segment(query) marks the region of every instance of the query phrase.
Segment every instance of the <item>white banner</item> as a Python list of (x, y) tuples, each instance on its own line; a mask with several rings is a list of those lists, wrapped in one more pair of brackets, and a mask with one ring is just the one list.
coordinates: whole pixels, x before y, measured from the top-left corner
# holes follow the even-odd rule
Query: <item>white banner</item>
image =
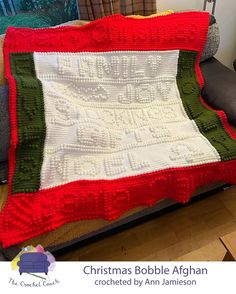
[(57, 293), (51, 291), (59, 291), (59, 294), (66, 290), (80, 293), (84, 293), (90, 291), (97, 294), (101, 293), (104, 294), (127, 293), (135, 292), (136, 293), (161, 293), (178, 293), (198, 293), (212, 292), (217, 291), (216, 293), (231, 293), (235, 287), (236, 267), (236, 262), (56, 262), (56, 266), (53, 271), (49, 271), (47, 275), (44, 273), (24, 273), (20, 274), (19, 269), (13, 270), (10, 262), (0, 262), (0, 289), (1, 293), (15, 293), (19, 294), (24, 293), (43, 293)]

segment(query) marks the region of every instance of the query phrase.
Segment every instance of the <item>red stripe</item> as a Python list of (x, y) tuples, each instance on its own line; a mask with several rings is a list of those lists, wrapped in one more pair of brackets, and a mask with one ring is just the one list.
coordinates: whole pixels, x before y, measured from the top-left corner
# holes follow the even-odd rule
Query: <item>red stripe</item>
[[(84, 181), (78, 181), (61, 186), (40, 191), (36, 193), (10, 195), (5, 206), (0, 218), (1, 240), (3, 247), (8, 247), (54, 229), (66, 223), (78, 220), (102, 218), (109, 220), (113, 220), (129, 209), (144, 205), (152, 205), (162, 198), (169, 197), (181, 202), (187, 202), (197, 187), (213, 182), (228, 182), (236, 185), (236, 160), (225, 162), (220, 162), (184, 168), (177, 168), (114, 180)], [(9, 58), (9, 52), (31, 52), (35, 51), (46, 52), (58, 51), (63, 52), (98, 51), (127, 50), (168, 50), (177, 49), (198, 51), (198, 59), (205, 43), (208, 24), (208, 14), (204, 13), (190, 12), (192, 13), (178, 13), (166, 16), (141, 20), (135, 20), (118, 16), (107, 17), (79, 28), (72, 27), (34, 30), (30, 29), (18, 29), (10, 28), (7, 33), (4, 48), (6, 75), (10, 85), (11, 146), (9, 154), (10, 169), (9, 174), (9, 186), (11, 192), (11, 183), (15, 165), (15, 150), (18, 142), (17, 129), (16, 98), (16, 85), (10, 71)], [(198, 64), (196, 66), (197, 74), (201, 86), (203, 85), (203, 81)]]
[(203, 99), (204, 98), (200, 97), (201, 102), (206, 108), (211, 110), (215, 112), (219, 117), (225, 129), (228, 134), (232, 139), (236, 139), (236, 134), (232, 128), (231, 127), (229, 123), (225, 112), (221, 110), (216, 110), (211, 107), (207, 104), (206, 103)]
[(91, 51), (96, 52), (103, 51), (126, 50), (172, 50), (176, 49), (185, 50), (194, 50), (201, 51), (204, 45), (208, 28), (209, 14), (204, 12), (185, 12), (183, 13), (176, 13), (164, 16), (142, 19), (134, 19), (125, 17), (121, 15), (114, 15), (102, 18), (80, 27), (72, 26), (53, 28), (33, 29), (21, 28), (21, 29), (10, 27), (7, 31), (4, 47), (9, 52), (72, 52)]

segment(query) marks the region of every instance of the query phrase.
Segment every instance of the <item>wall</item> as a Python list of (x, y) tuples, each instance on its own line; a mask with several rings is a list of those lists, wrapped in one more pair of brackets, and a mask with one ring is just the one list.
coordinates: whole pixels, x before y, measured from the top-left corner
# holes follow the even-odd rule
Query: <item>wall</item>
[[(219, 60), (229, 67), (232, 67), (232, 62), (236, 57), (236, 0), (217, 0), (215, 16), (220, 27), (220, 36), (221, 38), (220, 47), (216, 56)], [(157, 0), (157, 6), (159, 11), (167, 9), (173, 9), (177, 11), (190, 9), (201, 10), (203, 7), (203, 0)], [(208, 3), (207, 7), (210, 12), (211, 10), (212, 4)]]
[(203, 5), (201, 0), (157, 0), (158, 10), (174, 9), (175, 10), (180, 11), (178, 10), (196, 9), (200, 9), (204, 6)]
[(216, 18), (220, 28), (220, 35), (221, 39), (220, 43), (220, 47), (216, 57), (226, 65), (230, 67), (232, 67), (232, 63), (233, 61), (236, 57), (236, 1), (234, 0), (218, 0), (218, 2), (216, 8)]

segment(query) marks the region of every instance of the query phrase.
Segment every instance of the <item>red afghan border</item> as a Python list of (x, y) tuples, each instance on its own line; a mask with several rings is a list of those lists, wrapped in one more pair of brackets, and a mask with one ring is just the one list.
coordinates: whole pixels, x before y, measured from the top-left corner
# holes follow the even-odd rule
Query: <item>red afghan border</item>
[[(4, 248), (8, 247), (47, 232), (53, 230), (66, 223), (80, 220), (102, 218), (109, 220), (114, 220), (126, 211), (138, 206), (154, 205), (160, 199), (169, 197), (181, 202), (187, 202), (196, 188), (212, 182), (228, 182), (236, 185), (236, 160), (212, 163), (182, 168), (176, 168), (114, 180), (78, 181), (33, 193), (22, 193), (11, 195), (11, 184), (15, 166), (15, 152), (18, 141), (17, 128), (16, 97), (16, 84), (10, 70), (9, 54), (15, 52), (51, 52), (55, 51), (64, 52), (131, 50), (194, 50), (199, 52), (198, 59), (205, 43), (209, 17), (207, 13), (190, 12), (188, 13), (180, 13), (141, 20), (136, 20), (117, 15), (101, 19), (82, 27), (61, 27), (53, 29), (18, 29), (10, 28), (7, 32), (4, 47), (6, 74), (10, 87), (10, 98), (11, 144), (9, 154), (9, 195), (5, 206), (0, 216), (0, 225), (1, 231), (0, 240)], [(145, 27), (158, 27), (157, 35), (151, 37), (146, 32)], [(196, 64), (197, 75), (201, 86), (204, 84), (198, 64)], [(124, 38), (120, 32), (125, 32), (128, 38)], [(218, 113), (224, 123), (223, 115)], [(186, 37), (186, 31), (192, 42)], [(95, 34), (92, 28), (96, 28)], [(96, 33), (100, 30), (100, 34)], [(105, 32), (109, 33), (105, 36)]]
[(4, 248), (24, 241), (55, 229), (62, 225), (73, 221), (99, 219), (112, 220), (116, 219), (126, 211), (139, 206), (150, 206), (164, 198), (171, 198), (183, 203), (187, 202), (196, 189), (198, 187), (215, 182), (227, 182), (232, 184), (236, 184), (236, 159), (231, 161), (211, 163), (184, 168), (177, 168), (114, 180), (84, 181), (79, 181), (29, 194), (21, 193), (9, 197), (1, 215), (1, 241)]

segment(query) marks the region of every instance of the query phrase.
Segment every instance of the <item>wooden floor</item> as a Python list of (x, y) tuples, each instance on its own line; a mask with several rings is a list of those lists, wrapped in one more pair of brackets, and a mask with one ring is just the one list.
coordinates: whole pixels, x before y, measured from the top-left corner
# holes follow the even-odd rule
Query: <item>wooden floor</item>
[[(78, 249), (57, 258), (57, 260), (106, 261), (130, 261), (141, 260), (145, 261), (182, 260), (194, 260), (199, 261), (216, 260), (222, 260), (226, 250), (218, 239), (219, 237), (236, 230), (236, 188), (231, 188), (182, 208), (171, 212), (134, 227)], [(0, 185), (0, 196), (3, 188)]]

